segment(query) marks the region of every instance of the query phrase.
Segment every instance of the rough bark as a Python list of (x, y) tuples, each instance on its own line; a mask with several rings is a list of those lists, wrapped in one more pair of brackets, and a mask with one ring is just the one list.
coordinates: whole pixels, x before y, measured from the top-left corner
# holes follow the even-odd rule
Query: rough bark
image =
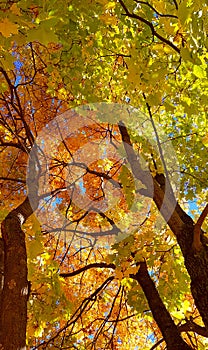
[(195, 303), (195, 304), (198, 309), (203, 320), (205, 326), (208, 331), (208, 248), (204, 239), (201, 239), (202, 245), (200, 252), (195, 252), (193, 249), (194, 225), (184, 225), (183, 233), (176, 238), (179, 244), (184, 257), (185, 266), (190, 276), (191, 280), (191, 290)]
[[(4, 273), (4, 245), (3, 240), (4, 239), (0, 238), (0, 311), (1, 309), (1, 299), (3, 287)], [(1, 328), (0, 331), (1, 333)]]
[(167, 345), (167, 350), (190, 350), (192, 349), (182, 338), (179, 330), (172, 319), (162, 300), (161, 299), (159, 294), (156, 288), (154, 283), (148, 273), (146, 262), (141, 262), (139, 270), (133, 277), (140, 285), (145, 295), (147, 300), (153, 316), (162, 334)]
[(28, 292), (27, 269), (27, 258), (25, 242), (25, 236), (24, 232), (21, 228), (21, 226), (25, 221), (33, 212), (27, 197), (26, 200), (17, 208), (9, 213), (2, 223), (2, 234), (4, 245), (4, 279), (1, 302), (0, 325), (1, 332), (0, 335), (0, 344), (4, 350), (10, 350), (25, 349), (26, 343), (27, 306)]
[(167, 183), (165, 175), (153, 177), (149, 174), (148, 177), (142, 169), (137, 156), (134, 151), (126, 126), (120, 121), (119, 127), (127, 157), (132, 169), (134, 176), (142, 182), (147, 188), (147, 192), (152, 193), (153, 199), (158, 209), (174, 234), (180, 247), (184, 258), (184, 262), (191, 279), (191, 291), (196, 305), (199, 311), (207, 331), (208, 329), (208, 313), (207, 309), (208, 305), (208, 246), (201, 230), (201, 244), (200, 251), (196, 252), (193, 248), (194, 234), (194, 230), (195, 226), (193, 221), (183, 210), (177, 202), (172, 192), (167, 189)]
[(25, 241), (25, 234), (22, 228), (23, 224), (38, 206), (38, 181), (39, 177), (36, 154), (35, 151), (30, 157), (29, 164), (30, 172), (28, 176), (28, 195), (24, 201), (15, 209), (10, 212), (2, 222), (1, 227), (4, 251), (4, 274), (3, 287), (1, 295), (0, 326), (0, 349), (5, 350), (22, 350), (26, 349), (26, 336), (27, 314), (28, 287), (27, 274), (27, 255)]

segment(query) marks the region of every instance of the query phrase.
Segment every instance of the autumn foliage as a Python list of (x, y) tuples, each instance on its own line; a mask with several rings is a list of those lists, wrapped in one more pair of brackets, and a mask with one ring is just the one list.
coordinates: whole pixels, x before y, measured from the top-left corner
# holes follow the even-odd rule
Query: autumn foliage
[(1, 196), (0, 269), (0, 350), (34, 349), (113, 349), (166, 349), (171, 350), (206, 349), (208, 345), (208, 309), (207, 172), (207, 150), (208, 140), (206, 128), (207, 97), (207, 4), (203, 1), (110, 1), (106, 0), (90, 1), (19, 1), (2, 2), (0, 16), (0, 192)]

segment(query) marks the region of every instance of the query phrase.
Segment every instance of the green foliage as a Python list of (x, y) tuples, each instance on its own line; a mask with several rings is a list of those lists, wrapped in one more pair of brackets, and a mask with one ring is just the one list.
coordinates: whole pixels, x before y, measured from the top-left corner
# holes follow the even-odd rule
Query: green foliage
[(135, 195), (135, 186), (134, 179), (131, 173), (127, 167), (125, 166), (123, 166), (120, 174), (119, 175), (119, 180), (120, 180), (124, 191), (125, 197), (128, 207), (128, 209), (131, 209), (134, 201)]

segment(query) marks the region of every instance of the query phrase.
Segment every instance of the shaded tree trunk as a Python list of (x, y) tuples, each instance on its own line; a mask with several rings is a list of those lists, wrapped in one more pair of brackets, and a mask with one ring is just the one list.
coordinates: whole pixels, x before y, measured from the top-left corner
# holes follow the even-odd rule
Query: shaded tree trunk
[(21, 228), (21, 226), (32, 213), (33, 211), (30, 205), (28, 197), (20, 206), (9, 213), (2, 223), (2, 234), (4, 246), (4, 280), (1, 298), (0, 327), (1, 330), (0, 335), (0, 343), (4, 350), (9, 350), (26, 349), (26, 336), (27, 314), (28, 287), (27, 274), (27, 258), (24, 232)]
[(189, 225), (187, 224), (184, 228), (181, 234), (177, 236), (177, 240), (179, 244), (184, 257), (185, 266), (190, 276), (191, 280), (191, 290), (196, 306), (199, 311), (202, 318), (205, 326), (208, 331), (208, 248), (205, 240), (202, 235), (201, 239), (202, 245), (200, 252), (195, 252), (193, 249), (194, 225)]
[[(4, 239), (0, 238), (0, 311), (1, 309), (1, 304), (2, 294), (4, 279), (4, 245), (3, 240)], [(0, 334), (1, 332), (1, 327), (0, 329)]]
[(167, 345), (167, 350), (191, 350), (192, 348), (183, 340), (177, 327), (171, 317), (162, 300), (161, 299), (159, 294), (153, 282), (148, 273), (146, 262), (141, 262), (139, 270), (136, 274), (132, 276), (140, 285), (145, 295), (147, 300), (153, 316), (162, 334)]
[(155, 204), (172, 231), (175, 235), (182, 252), (184, 258), (185, 266), (191, 278), (191, 289), (194, 300), (207, 330), (208, 330), (208, 260), (208, 246), (201, 230), (201, 248), (199, 252), (197, 252), (193, 249), (194, 235), (194, 227), (195, 225), (193, 221), (182, 209), (177, 202), (171, 190), (167, 189), (168, 181), (162, 173), (158, 176), (152, 177), (149, 172), (144, 171), (141, 166), (138, 158), (134, 151), (126, 126), (120, 121), (119, 127), (127, 157), (132, 169), (134, 176), (142, 182), (147, 188), (147, 193), (152, 193)]
[[(27, 256), (24, 231), (22, 230), (22, 226), (28, 218), (36, 209), (38, 205), (38, 191), (39, 171), (36, 154), (35, 151), (30, 155), (29, 162), (29, 171), (27, 184), (28, 186), (28, 195), (22, 203), (15, 209), (10, 212), (3, 221), (1, 225), (4, 253), (4, 262), (3, 270), (4, 276), (3, 283), (3, 287), (1, 295), (0, 326), (0, 349), (5, 350), (22, 350), (26, 349), (26, 337), (27, 315), (27, 303), (29, 290), (27, 276)], [(29, 203), (31, 199), (33, 206)]]

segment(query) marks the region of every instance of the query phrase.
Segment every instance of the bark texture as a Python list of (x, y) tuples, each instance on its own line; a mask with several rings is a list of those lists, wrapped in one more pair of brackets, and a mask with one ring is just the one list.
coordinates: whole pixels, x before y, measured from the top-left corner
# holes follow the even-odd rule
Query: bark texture
[(26, 200), (17, 208), (8, 214), (2, 223), (2, 234), (4, 245), (4, 280), (1, 301), (0, 328), (1, 329), (0, 336), (0, 344), (4, 350), (9, 350), (26, 349), (26, 336), (27, 314), (28, 285), (27, 276), (27, 258), (25, 242), (25, 234), (21, 227), (21, 226), (25, 221), (33, 212), (27, 197)]
[(3, 273), (4, 271), (3, 287), (1, 295), (0, 326), (0, 350), (22, 350), (26, 349), (26, 336), (27, 314), (28, 287), (27, 274), (27, 256), (24, 231), (22, 230), (22, 226), (28, 218), (36, 209), (38, 205), (38, 191), (39, 171), (36, 154), (35, 151), (30, 155), (29, 162), (28, 187), (28, 195), (22, 203), (15, 209), (10, 212), (3, 221), (1, 225), (4, 253), (4, 260)]
[(182, 338), (179, 330), (172, 319), (162, 300), (161, 299), (159, 294), (156, 288), (154, 283), (148, 273), (147, 267), (145, 262), (141, 262), (140, 265), (139, 271), (132, 277), (140, 284), (148, 302), (150, 308), (153, 316), (162, 334), (167, 345), (167, 350), (190, 350), (192, 349)]
[[(1, 302), (2, 292), (4, 280), (4, 245), (3, 240), (4, 239), (0, 238), (0, 311), (1, 309)], [(0, 331), (1, 333), (1, 328)]]
[(159, 174), (154, 177), (149, 174), (149, 176), (147, 176), (145, 171), (142, 169), (137, 156), (134, 151), (126, 126), (120, 121), (119, 127), (127, 157), (132, 169), (134, 176), (142, 182), (147, 187), (147, 194), (152, 192), (153, 199), (158, 209), (174, 234), (181, 249), (184, 259), (185, 265), (191, 279), (191, 291), (196, 305), (203, 320), (206, 330), (208, 330), (208, 249), (207, 242), (201, 230), (201, 242), (200, 251), (196, 252), (193, 248), (194, 236), (194, 231), (195, 225), (192, 219), (185, 213), (176, 200), (170, 188), (168, 188), (168, 182), (166, 178), (163, 174)]

